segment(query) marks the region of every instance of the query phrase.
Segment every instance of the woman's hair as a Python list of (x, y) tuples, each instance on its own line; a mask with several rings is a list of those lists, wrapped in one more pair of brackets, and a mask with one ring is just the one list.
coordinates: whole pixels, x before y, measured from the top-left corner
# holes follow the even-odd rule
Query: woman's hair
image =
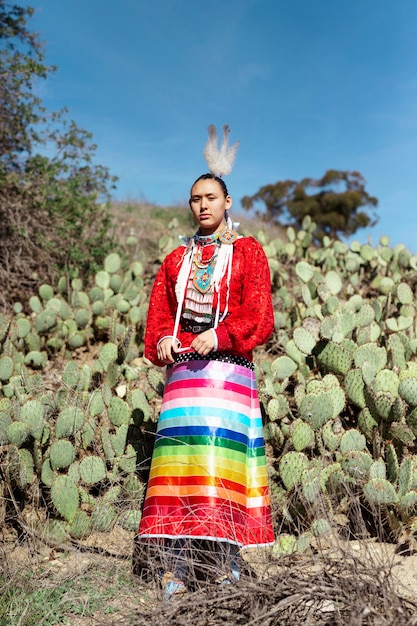
[(229, 195), (226, 184), (225, 183), (222, 178), (211, 173), (205, 173), (207, 174), (203, 174), (196, 179), (193, 184), (191, 188), (191, 192), (194, 186), (198, 181), (203, 180), (207, 180), (211, 179), (217, 181), (220, 185), (224, 194), (225, 198)]

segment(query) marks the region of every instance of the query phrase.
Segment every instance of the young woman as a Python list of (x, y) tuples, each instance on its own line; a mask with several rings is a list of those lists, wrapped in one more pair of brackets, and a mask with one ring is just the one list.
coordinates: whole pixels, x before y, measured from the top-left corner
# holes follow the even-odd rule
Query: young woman
[(251, 353), (255, 347), (266, 342), (272, 334), (274, 323), (269, 268), (263, 249), (253, 237), (241, 237), (234, 231), (228, 214), (233, 202), (221, 177), (212, 172), (199, 177), (192, 186), (189, 204), (198, 228), (196, 234), (167, 256), (157, 274), (151, 295), (145, 338), (145, 355), (154, 365), (167, 366), (167, 377), (138, 540), (163, 539), (168, 547), (168, 562), (162, 584), (165, 598), (186, 590), (186, 565), (193, 548), (203, 544), (214, 546), (214, 579), (227, 583), (238, 580), (240, 575), (240, 548), (270, 545), (274, 542), (261, 416)]

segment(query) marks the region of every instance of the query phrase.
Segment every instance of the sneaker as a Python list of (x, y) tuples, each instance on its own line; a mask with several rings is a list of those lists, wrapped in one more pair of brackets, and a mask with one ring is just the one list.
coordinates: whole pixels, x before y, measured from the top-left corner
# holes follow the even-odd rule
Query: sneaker
[(225, 586), (233, 584), (239, 581), (240, 577), (240, 572), (237, 570), (232, 570), (230, 574), (222, 576), (218, 578), (217, 578), (215, 582), (221, 586)]
[(184, 582), (178, 579), (174, 578), (172, 573), (169, 572), (163, 575), (162, 582), (162, 593), (164, 602), (169, 602), (173, 596), (181, 595), (186, 592), (186, 588)]

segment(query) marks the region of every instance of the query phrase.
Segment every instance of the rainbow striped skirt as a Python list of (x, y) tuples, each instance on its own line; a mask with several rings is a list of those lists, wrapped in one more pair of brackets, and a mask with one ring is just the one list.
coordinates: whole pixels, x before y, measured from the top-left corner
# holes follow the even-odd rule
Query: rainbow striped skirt
[(138, 532), (139, 538), (174, 538), (183, 537), (228, 542), (242, 547), (271, 545), (274, 541), (261, 415), (253, 365), (244, 359), (232, 357), (230, 362), (214, 358), (221, 355), (214, 354), (209, 360), (194, 354), (192, 359), (183, 354), (179, 361), (167, 369), (167, 379), (152, 460), (142, 518)]

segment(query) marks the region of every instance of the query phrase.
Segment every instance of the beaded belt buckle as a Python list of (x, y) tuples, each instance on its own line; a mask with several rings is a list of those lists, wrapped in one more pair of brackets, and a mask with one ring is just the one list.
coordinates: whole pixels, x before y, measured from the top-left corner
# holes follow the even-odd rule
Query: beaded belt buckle
[(210, 327), (211, 326), (195, 325), (190, 327), (189, 326), (189, 331), (195, 333), (199, 333), (209, 329)]
[(183, 327), (183, 329), (187, 332), (191, 332), (195, 334), (197, 334), (204, 331), (209, 329), (212, 328), (212, 324), (205, 324), (197, 325), (199, 324), (194, 324), (190, 323), (186, 323)]

